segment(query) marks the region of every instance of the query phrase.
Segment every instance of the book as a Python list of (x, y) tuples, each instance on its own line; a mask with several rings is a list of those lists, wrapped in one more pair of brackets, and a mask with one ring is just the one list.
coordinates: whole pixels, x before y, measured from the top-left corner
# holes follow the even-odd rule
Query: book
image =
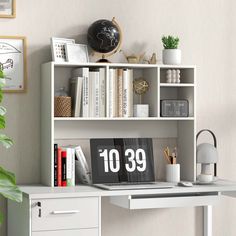
[(81, 68), (78, 68), (72, 71), (72, 77), (83, 77), (82, 88), (82, 117), (88, 117), (90, 116), (89, 111), (89, 103), (90, 103), (89, 99), (90, 95), (90, 92), (89, 87), (90, 89), (89, 80), (89, 68), (85, 67)]
[(75, 153), (76, 159), (75, 161), (76, 179), (78, 183), (86, 184), (90, 184), (92, 183), (91, 176), (91, 171), (90, 173), (89, 168), (84, 154), (81, 147), (79, 146), (78, 145), (75, 149)]
[(75, 77), (70, 79), (70, 94), (72, 98), (72, 116), (77, 117), (81, 116), (81, 107), (82, 93), (83, 77)]
[(100, 113), (99, 101), (100, 93), (99, 72), (100, 71), (89, 71), (90, 87), (91, 85), (90, 91), (91, 89), (90, 97), (90, 101), (91, 101), (89, 109), (90, 111), (90, 117), (99, 117)]
[(58, 186), (62, 186), (62, 158), (61, 156), (62, 150), (59, 146), (58, 148), (58, 165), (57, 169), (58, 179)]
[(123, 117), (123, 69), (118, 69), (118, 96), (117, 94), (118, 98), (118, 117)]
[(54, 185), (55, 187), (58, 186), (58, 144), (54, 144)]
[(133, 70), (129, 69), (124, 69), (123, 72), (123, 113), (124, 117), (132, 117), (133, 115)]
[(106, 101), (106, 72), (105, 68), (99, 68), (99, 90), (100, 88), (99, 97), (99, 109), (100, 109), (99, 113), (99, 117), (105, 117), (106, 115), (105, 111)]
[(67, 186), (67, 179), (66, 172), (67, 170), (66, 165), (67, 153), (66, 151), (62, 151), (61, 154), (61, 180), (62, 178), (61, 186)]
[(67, 147), (66, 150), (67, 157), (66, 158), (66, 176), (67, 186), (75, 186), (75, 149), (71, 147)]
[(109, 94), (109, 117), (117, 117), (118, 110), (117, 109), (117, 100), (118, 102), (117, 95), (117, 69), (110, 69), (109, 72), (109, 88), (108, 86)]

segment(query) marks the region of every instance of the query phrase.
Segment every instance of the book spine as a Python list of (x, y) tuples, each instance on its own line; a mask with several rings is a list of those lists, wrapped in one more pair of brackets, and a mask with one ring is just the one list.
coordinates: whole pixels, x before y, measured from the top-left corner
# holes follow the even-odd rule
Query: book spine
[(95, 76), (94, 81), (95, 79), (94, 84), (95, 84), (94, 89), (95, 89), (94, 94), (94, 108), (93, 106), (94, 111), (94, 115), (95, 117), (99, 117), (100, 115), (100, 108), (99, 104), (100, 100), (100, 91), (101, 93), (99, 86), (100, 88), (99, 76), (99, 72), (94, 72), (94, 78)]
[(110, 70), (107, 70), (106, 73), (106, 83), (105, 87), (106, 91), (106, 117), (110, 117)]
[(89, 78), (87, 77), (83, 77), (83, 93), (82, 104), (83, 102), (82, 113), (83, 117), (89, 117)]
[(66, 157), (66, 176), (67, 186), (72, 186), (72, 150), (71, 148), (67, 148), (66, 151), (67, 156)]
[(54, 185), (55, 187), (58, 186), (58, 144), (54, 144)]
[(99, 80), (100, 86), (99, 84), (100, 93), (99, 102), (100, 112), (99, 116), (101, 117), (105, 117), (106, 114), (105, 113), (106, 94), (105, 85), (105, 81), (106, 77), (105, 72), (106, 74), (105, 68), (100, 68), (99, 71)]
[(62, 186), (62, 154), (61, 156), (62, 152), (62, 151), (60, 147), (58, 147), (58, 171), (57, 169), (58, 175), (58, 186)]
[(123, 117), (123, 69), (118, 69), (118, 117)]
[(110, 76), (109, 81), (110, 79), (109, 86), (109, 111), (110, 117), (117, 117), (117, 70), (115, 69), (110, 69)]
[(72, 159), (71, 161), (72, 173), (72, 186), (75, 186), (75, 150), (73, 147), (71, 150), (72, 157), (71, 155)]
[(123, 115), (124, 117), (128, 117), (128, 95), (129, 89), (128, 74), (128, 70), (126, 69), (124, 70), (123, 71)]
[(66, 151), (62, 151), (61, 154), (61, 161), (62, 159), (61, 163), (62, 167), (61, 169), (62, 175), (62, 186), (67, 186), (67, 182), (66, 171), (67, 170), (66, 165), (67, 154)]
[(133, 69), (129, 69), (128, 72), (129, 83), (128, 100), (128, 115), (129, 117), (133, 117)]

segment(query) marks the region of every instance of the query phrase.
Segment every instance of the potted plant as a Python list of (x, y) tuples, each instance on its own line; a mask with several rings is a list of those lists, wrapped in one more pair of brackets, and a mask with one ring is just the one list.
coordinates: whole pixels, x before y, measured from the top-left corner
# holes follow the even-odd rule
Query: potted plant
[[(15, 176), (14, 174), (6, 170), (0, 166), (0, 195), (1, 195), (6, 198), (14, 201), (21, 202), (22, 200), (22, 193), (16, 185), (16, 181)], [(4, 133), (3, 135), (0, 131), (0, 144), (2, 144), (5, 148), (9, 148), (13, 145), (13, 141), (7, 136)], [(4, 129), (5, 127), (5, 120), (6, 108), (0, 105), (0, 130)], [(2, 88), (4, 87), (5, 83), (4, 74), (2, 70), (0, 70), (0, 104), (2, 101), (3, 97), (3, 93)], [(3, 215), (0, 211), (0, 224), (2, 223), (3, 219)]]
[(179, 39), (178, 37), (170, 36), (163, 36), (162, 39), (162, 41), (164, 48), (162, 56), (163, 56), (163, 64), (176, 65), (182, 64), (181, 63), (181, 51), (182, 50), (178, 49)]

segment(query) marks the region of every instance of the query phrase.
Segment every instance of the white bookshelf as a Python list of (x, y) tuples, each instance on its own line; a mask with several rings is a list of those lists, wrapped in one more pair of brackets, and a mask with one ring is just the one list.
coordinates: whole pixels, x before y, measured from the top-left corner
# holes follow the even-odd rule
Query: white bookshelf
[[(189, 65), (182, 65), (178, 66), (166, 65), (134, 64), (118, 63), (85, 63), (81, 64), (59, 63), (50, 62), (42, 65), (41, 97), (41, 173), (42, 183), (49, 186), (53, 186), (53, 160), (54, 144), (55, 140), (74, 140), (96, 138), (111, 138), (134, 137), (140, 138), (144, 137), (157, 138), (175, 138), (179, 152), (179, 162), (181, 165), (181, 175), (182, 179), (194, 181), (196, 178), (196, 162), (195, 151), (196, 145), (195, 141), (196, 115), (196, 83), (196, 70), (195, 66)], [(122, 118), (118, 117), (110, 118), (106, 117), (102, 118), (97, 118), (91, 117), (87, 118), (79, 117), (54, 117), (54, 91), (63, 86), (68, 88), (69, 80), (72, 70), (79, 67), (104, 67), (107, 71), (111, 68), (132, 68), (134, 71), (134, 78), (142, 76), (147, 80), (150, 85), (149, 91), (143, 96), (143, 104), (149, 104), (150, 110), (150, 117), (144, 118), (131, 117), (127, 118)], [(189, 99), (190, 117), (160, 117), (160, 103), (161, 99)], [(180, 69), (182, 84), (171, 84), (165, 83), (165, 70), (172, 69)], [(134, 94), (134, 104), (137, 99)]]

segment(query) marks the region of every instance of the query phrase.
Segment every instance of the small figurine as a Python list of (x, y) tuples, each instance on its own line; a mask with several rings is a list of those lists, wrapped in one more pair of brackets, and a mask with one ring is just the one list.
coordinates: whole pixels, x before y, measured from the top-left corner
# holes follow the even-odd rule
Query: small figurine
[(149, 63), (147, 64), (156, 64), (157, 62), (157, 58), (156, 53), (153, 53), (150, 59), (146, 59), (145, 61)]

